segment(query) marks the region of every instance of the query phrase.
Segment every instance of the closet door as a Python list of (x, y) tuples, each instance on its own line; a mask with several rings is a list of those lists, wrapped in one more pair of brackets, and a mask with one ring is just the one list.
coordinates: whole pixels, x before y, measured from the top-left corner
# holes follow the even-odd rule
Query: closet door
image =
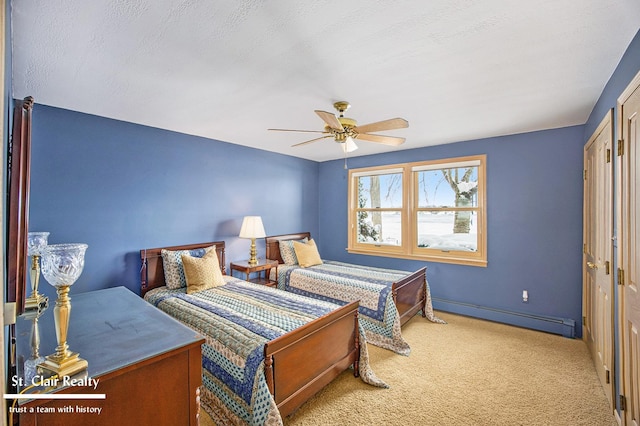
[(640, 209), (640, 75), (639, 73), (618, 100), (619, 131), (617, 179), (618, 197), (618, 229), (618, 265), (617, 278), (619, 286), (619, 328), (621, 344), (621, 361), (622, 393), (621, 415), (625, 425), (640, 425), (640, 258)]
[(585, 146), (584, 163), (584, 230), (583, 303), (584, 326), (583, 337), (589, 347), (597, 373), (609, 402), (612, 413), (614, 408), (614, 342), (613, 338), (614, 326), (614, 310), (613, 283), (611, 270), (612, 256), (612, 169), (613, 111), (609, 111)]

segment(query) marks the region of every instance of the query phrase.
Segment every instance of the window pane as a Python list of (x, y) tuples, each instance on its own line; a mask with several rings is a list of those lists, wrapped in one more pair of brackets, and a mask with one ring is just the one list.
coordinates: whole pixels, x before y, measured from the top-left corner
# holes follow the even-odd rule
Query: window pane
[(477, 252), (477, 213), (466, 211), (439, 211), (437, 212), (418, 212), (418, 247), (446, 250)]
[(358, 234), (357, 236), (358, 242), (365, 243), (383, 244), (387, 245), (400, 246), (402, 242), (401, 238), (402, 232), (401, 215), (400, 211), (392, 212), (387, 211), (383, 212), (373, 211), (358, 211)]
[(469, 166), (461, 168), (447, 168), (415, 172), (418, 179), (418, 199), (419, 207), (477, 207), (478, 166)]
[(361, 208), (402, 208), (402, 173), (394, 173), (392, 174), (387, 174), (368, 176), (362, 176), (357, 178), (358, 184), (358, 206)]

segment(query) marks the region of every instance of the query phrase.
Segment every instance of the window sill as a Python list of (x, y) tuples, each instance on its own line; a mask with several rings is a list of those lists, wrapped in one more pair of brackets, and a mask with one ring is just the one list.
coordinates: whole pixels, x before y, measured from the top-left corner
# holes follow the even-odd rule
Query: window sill
[(347, 252), (351, 254), (367, 255), (374, 256), (394, 258), (442, 263), (456, 264), (470, 266), (483, 267), (487, 267), (488, 263), (486, 259), (479, 259), (463, 257), (449, 256), (445, 257), (422, 255), (402, 254), (389, 252), (352, 249), (346, 248)]

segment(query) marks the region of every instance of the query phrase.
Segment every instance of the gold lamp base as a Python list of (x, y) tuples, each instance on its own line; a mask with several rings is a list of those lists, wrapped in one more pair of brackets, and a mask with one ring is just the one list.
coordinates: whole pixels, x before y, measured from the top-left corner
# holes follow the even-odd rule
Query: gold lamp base
[(48, 301), (49, 301), (48, 297), (38, 293), (35, 293), (25, 299), (25, 310), (28, 311), (35, 310), (39, 311), (48, 308)]
[(78, 353), (71, 352), (67, 352), (66, 356), (61, 358), (55, 355), (56, 354), (46, 356), (44, 362), (37, 365), (38, 371), (46, 370), (58, 375), (58, 377), (71, 376), (75, 375), (87, 369), (88, 367), (88, 362), (80, 357)]
[(59, 377), (66, 376), (71, 376), (87, 369), (88, 363), (86, 360), (79, 358), (79, 354), (68, 350), (67, 335), (71, 305), (71, 301), (68, 295), (70, 289), (70, 285), (61, 285), (56, 287), (58, 297), (53, 310), (56, 329), (56, 334), (58, 345), (55, 349), (55, 353), (46, 356), (45, 361), (38, 365), (38, 370), (47, 370), (56, 373)]
[(249, 265), (253, 266), (257, 265), (258, 262), (257, 257), (256, 242), (255, 244), (256, 239), (255, 238), (251, 238), (250, 254), (250, 258), (248, 262)]

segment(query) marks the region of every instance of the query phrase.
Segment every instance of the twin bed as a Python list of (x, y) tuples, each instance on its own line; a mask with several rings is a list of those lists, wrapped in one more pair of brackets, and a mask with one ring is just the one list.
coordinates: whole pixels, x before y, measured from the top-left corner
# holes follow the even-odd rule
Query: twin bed
[(302, 267), (296, 263), (295, 257), (283, 256), (283, 245), (293, 241), (303, 242), (312, 239), (309, 232), (298, 233), (266, 237), (266, 258), (278, 261), (277, 277), (270, 277), (278, 283), (278, 289), (338, 304), (345, 304), (358, 299), (361, 322), (366, 331), (368, 342), (403, 355), (408, 355), (411, 349), (401, 335), (401, 327), (418, 313), (432, 322), (445, 323), (433, 314), (430, 290), (426, 277), (426, 266), (414, 272), (399, 271), (345, 263), (323, 259), (321, 264), (306, 267)]
[(292, 294), (226, 276), (224, 285), (192, 294), (187, 293), (186, 288), (167, 289), (161, 251), (195, 251), (214, 246), (220, 265), (220, 269), (224, 274), (225, 242), (212, 242), (141, 250), (141, 294), (146, 300), (205, 336), (207, 342), (202, 346), (203, 366), (203, 383), (200, 396), (201, 405), (217, 424), (282, 424), (282, 418), (289, 414), (345, 370), (352, 368), (355, 376), (372, 385), (386, 387), (369, 368), (367, 350), (361, 338), (357, 302), (341, 306)]
[[(281, 424), (283, 419), (344, 371), (351, 368), (355, 376), (374, 386), (387, 387), (372, 371), (368, 363), (367, 341), (408, 355), (408, 345), (387, 344), (385, 335), (390, 330), (393, 341), (401, 338), (400, 327), (419, 312), (434, 322), (443, 322), (433, 315), (425, 268), (410, 274), (396, 271), (378, 270), (385, 278), (396, 277), (386, 290), (379, 290), (378, 303), (382, 308), (383, 322), (372, 318), (372, 309), (362, 309), (359, 299), (351, 300), (341, 296), (326, 297), (312, 292), (295, 290), (295, 285), (278, 276), (279, 286), (290, 291), (283, 291), (223, 275), (224, 284), (207, 290), (189, 293), (186, 288), (168, 289), (166, 283), (162, 252), (199, 254), (198, 258), (212, 247), (217, 256), (219, 271), (225, 275), (225, 243), (220, 241), (141, 250), (141, 294), (146, 300), (205, 336), (207, 342), (202, 346), (203, 366), (203, 385), (201, 389), (201, 405), (216, 423)], [(280, 241), (310, 238), (308, 233), (267, 237), (267, 257), (283, 262), (279, 248)], [(284, 264), (277, 275), (290, 278), (300, 268)], [(340, 271), (339, 275), (345, 275), (347, 264), (331, 265)], [(336, 285), (335, 275), (330, 280)], [(365, 268), (370, 272), (377, 268)]]

